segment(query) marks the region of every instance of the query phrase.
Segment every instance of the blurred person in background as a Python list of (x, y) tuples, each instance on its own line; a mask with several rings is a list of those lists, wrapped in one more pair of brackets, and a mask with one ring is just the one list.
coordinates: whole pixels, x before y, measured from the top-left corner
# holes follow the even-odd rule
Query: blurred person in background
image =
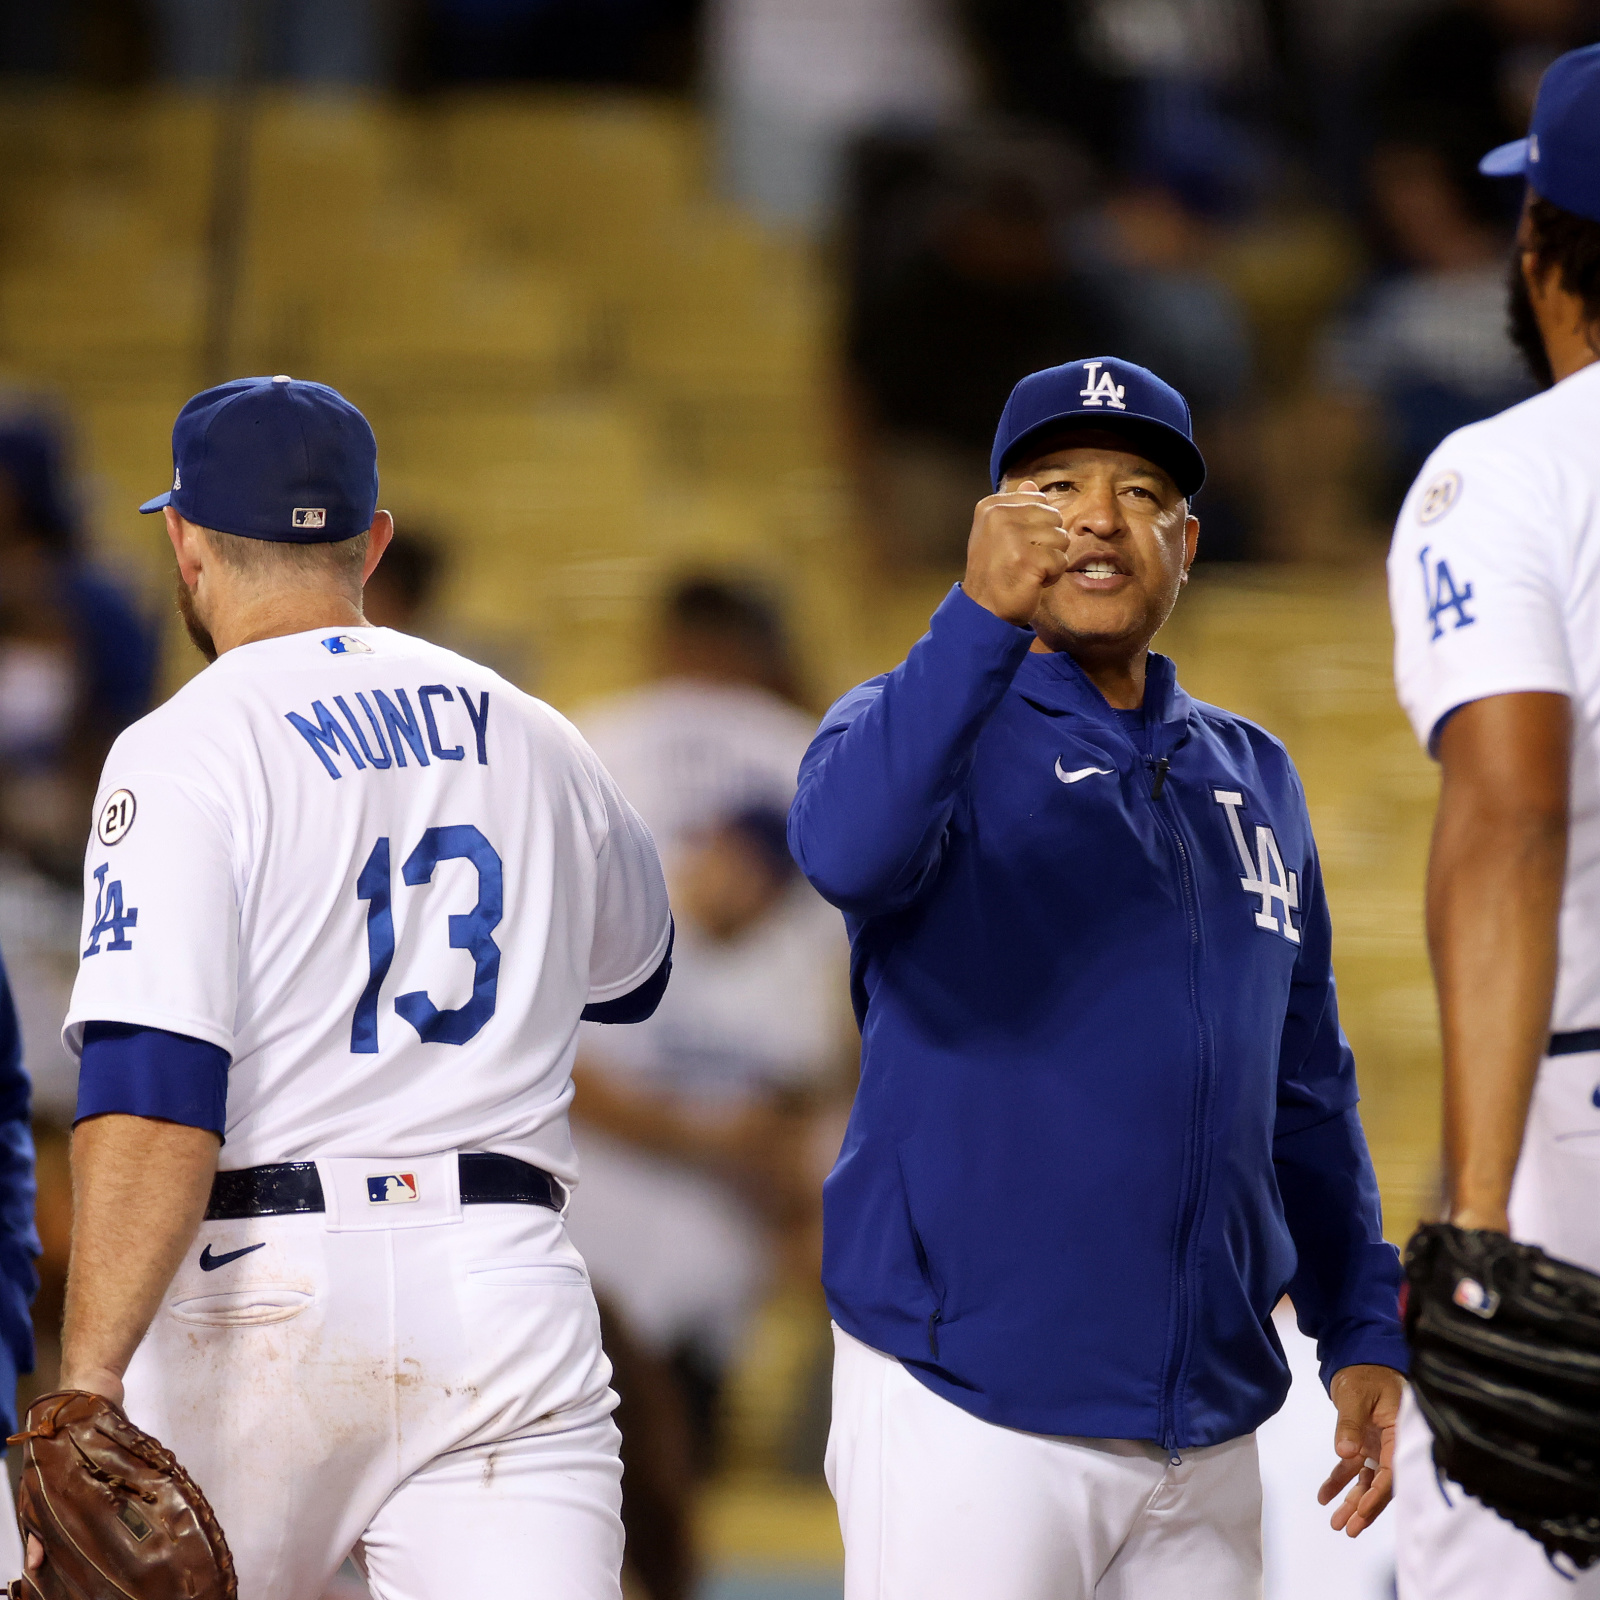
[(124, 586), (89, 559), (65, 486), (61, 431), (45, 417), (16, 417), (0, 422), (0, 771), (0, 841), (25, 854), (37, 869), (74, 888), (79, 884), (73, 857), (81, 855), (98, 768), (116, 735), (146, 710), (152, 700), (158, 656), (156, 630)]
[(433, 612), (445, 561), (438, 543), (429, 535), (398, 524), (380, 567), (372, 574), (363, 591), (363, 611), (370, 624), (422, 637), (432, 637)]
[(730, 195), (768, 221), (815, 229), (833, 220), (844, 174), (844, 155), (849, 139), (875, 126), (894, 125), (926, 128), (950, 122), (968, 109), (974, 96), (968, 62), (946, 0), (708, 0), (705, 47), (707, 87), (717, 123), (723, 181)]
[(994, 100), (1003, 111), (1065, 130), (1109, 169), (1130, 169), (1157, 156), (1165, 163), (1234, 175), (1263, 161), (1264, 107), (1256, 103), (1265, 93), (1272, 72), (1273, 8), (1257, 0), (1083, 0), (1071, 6), (1056, 0), (957, 0), (957, 9), (982, 65)]
[(886, 560), (946, 564), (958, 561), (970, 526), (971, 506), (985, 491), (993, 421), (1019, 375), (1120, 343), (1118, 313), (1102, 280), (1085, 272), (1067, 253), (1067, 221), (1087, 190), (1088, 170), (1070, 147), (1048, 137), (1004, 132), (920, 140), (870, 139), (858, 149), (850, 210), (850, 274), (844, 381), (846, 442), (863, 508), (871, 508), (862, 531)]
[(1115, 182), (1097, 205), (1074, 223), (1084, 268), (1103, 296), (1128, 358), (1168, 374), (1193, 405), (1196, 433), (1205, 440), (1211, 468), (1205, 493), (1206, 536), (1200, 560), (1241, 560), (1256, 553), (1251, 517), (1248, 466), (1252, 437), (1248, 414), (1254, 371), (1253, 335), (1242, 303), (1212, 264), (1226, 233), (1231, 202), (1211, 181), (1174, 171), (1164, 176), (1156, 172)]
[[(40, 1281), (34, 1264), (41, 1251), (34, 1223), (34, 1154), (29, 1122), (29, 1084), (23, 1065), (21, 1037), (4, 964), (0, 961), (0, 1421), (7, 1437), (17, 1431), (17, 1378), (33, 1370), (34, 1342), (29, 1306)], [(0, 1584), (22, 1576), (22, 1547), (14, 1515), (0, 1515)]]
[(1395, 269), (1377, 279), (1323, 340), (1321, 382), (1330, 395), (1362, 410), (1380, 515), (1392, 516), (1412, 479), (1434, 447), (1454, 429), (1496, 413), (1532, 393), (1528, 375), (1504, 335), (1505, 253), (1510, 231), (1502, 199), (1480, 175), (1461, 138), (1425, 137), (1385, 141), (1373, 154), (1369, 169), (1371, 204), (1395, 259)]
[(385, 0), (187, 0), (146, 0), (152, 24), (155, 70), (160, 77), (194, 86), (248, 76), (326, 84), (370, 85), (386, 81), (392, 73), (391, 5)]
[(738, 812), (679, 842), (669, 877), (678, 928), (670, 996), (635, 1040), (595, 1025), (581, 1028), (574, 1108), (584, 1175), (570, 1214), (571, 1231), (595, 1281), (633, 1337), (672, 1365), (683, 1389), (702, 1471), (717, 1463), (718, 1398), (761, 1295), (778, 1280), (813, 1283), (820, 1268), (820, 1182), (832, 1151), (820, 1150), (829, 1111), (848, 1087), (844, 1067), (848, 1023), (845, 943), (827, 909), (799, 880), (785, 842), (785, 808), (767, 805)]
[[(621, 1405), (628, 1563), (653, 1600), (676, 1600), (690, 1592), (697, 1564), (692, 1525), (692, 1479), (716, 1452), (718, 1392), (754, 1302), (776, 1275), (816, 1283), (816, 1195), (825, 1166), (829, 1096), (838, 1087), (839, 1037), (820, 1044), (829, 1005), (844, 1019), (845, 958), (827, 910), (773, 850), (772, 818), (785, 812), (815, 719), (800, 707), (796, 671), (781, 611), (761, 589), (731, 577), (690, 573), (668, 587), (655, 625), (653, 681), (587, 708), (577, 717), (588, 741), (651, 828), (662, 854), (679, 919), (672, 1014), (638, 1051), (616, 1052), (597, 1029), (583, 1030), (573, 1115), (585, 1170), (571, 1225), (588, 1248)], [(763, 1170), (774, 1178), (759, 1201), (750, 1192)], [(669, 1223), (677, 1229), (656, 1256), (650, 1251)]]
[(802, 710), (787, 632), (777, 606), (759, 588), (734, 578), (691, 574), (674, 583), (665, 596), (654, 631), (652, 680), (647, 684), (585, 708), (576, 719), (587, 740), (649, 826), (667, 863), (685, 842), (730, 817), (755, 808), (787, 808), (800, 761), (814, 729), (814, 717)]
[(513, 80), (584, 85), (687, 88), (693, 77), (696, 29), (704, 0), (424, 0), (414, 7), (417, 27), (411, 48), (413, 78), (432, 83), (478, 83)]
[(1442, 0), (1417, 16), (1393, 41), (1374, 73), (1369, 117), (1384, 139), (1423, 127), (1457, 129), (1463, 148), (1484, 149), (1524, 135), (1541, 74), (1563, 51), (1600, 37), (1600, 23), (1593, 0)]

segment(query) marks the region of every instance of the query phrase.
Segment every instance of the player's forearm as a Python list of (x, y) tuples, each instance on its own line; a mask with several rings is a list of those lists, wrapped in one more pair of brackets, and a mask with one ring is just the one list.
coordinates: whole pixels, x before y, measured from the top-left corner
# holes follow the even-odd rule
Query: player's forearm
[[(1557, 970), (1558, 932), (1567, 838), (1566, 701), (1553, 695), (1518, 695), (1466, 707), (1446, 728), (1441, 743), (1444, 778), (1428, 873), (1428, 933), (1440, 1008), (1443, 1041), (1446, 1181), (1452, 1216), (1466, 1226), (1502, 1227), (1538, 1065), (1546, 1049)], [(1504, 702), (1557, 702), (1516, 706)]]
[(73, 1134), (74, 1221), (63, 1334), (62, 1385), (105, 1392), (120, 1381), (204, 1215), (220, 1147), (219, 1137), (208, 1130), (136, 1116), (108, 1115), (80, 1122)]

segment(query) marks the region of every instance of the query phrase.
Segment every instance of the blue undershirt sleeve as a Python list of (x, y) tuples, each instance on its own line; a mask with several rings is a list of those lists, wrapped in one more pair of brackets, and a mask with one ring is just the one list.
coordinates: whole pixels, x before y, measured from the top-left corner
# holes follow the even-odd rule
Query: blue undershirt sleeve
[(643, 1022), (655, 1013), (666, 991), (671, 973), (675, 926), (669, 926), (669, 938), (666, 952), (660, 964), (645, 982), (626, 994), (607, 1001), (589, 1003), (581, 1011), (581, 1020), (606, 1024), (625, 1024)]
[(161, 1029), (114, 1022), (90, 1021), (84, 1025), (76, 1120), (108, 1114), (128, 1114), (204, 1128), (223, 1136), (230, 1055), (217, 1045)]

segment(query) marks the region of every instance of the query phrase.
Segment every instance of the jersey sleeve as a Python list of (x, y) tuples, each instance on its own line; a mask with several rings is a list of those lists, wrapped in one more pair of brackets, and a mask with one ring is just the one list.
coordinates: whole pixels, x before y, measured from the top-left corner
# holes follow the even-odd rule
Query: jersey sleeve
[(116, 770), (115, 751), (99, 793), (85, 865), (85, 894), (79, 970), (63, 1032), (66, 1048), (81, 1057), (85, 1023), (96, 1021), (155, 1028), (197, 1039), (233, 1055), (239, 936), (239, 904), (230, 833), (217, 802), (188, 780), (171, 774)]
[(1533, 453), (1484, 443), (1474, 429), (1453, 437), (1430, 460), (1402, 507), (1389, 557), (1389, 590), (1394, 633), (1397, 692), (1419, 739), (1431, 752), (1443, 720), (1465, 703), (1497, 695), (1524, 692), (1574, 693), (1574, 682), (1565, 626), (1566, 556), (1554, 486)]
[[(590, 964), (589, 1007), (620, 1001), (651, 982), (669, 959), (672, 931), (666, 886), (655, 842), (648, 828), (597, 760), (593, 760), (592, 770), (605, 811), (605, 834), (597, 853), (596, 906)], [(596, 1020), (632, 1020), (618, 1014), (613, 1017), (589, 1012)]]

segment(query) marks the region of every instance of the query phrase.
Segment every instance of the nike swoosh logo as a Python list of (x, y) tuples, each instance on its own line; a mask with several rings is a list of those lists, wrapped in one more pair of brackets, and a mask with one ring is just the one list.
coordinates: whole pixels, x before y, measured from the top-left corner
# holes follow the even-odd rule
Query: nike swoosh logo
[(213, 1271), (257, 1250), (264, 1248), (266, 1241), (262, 1241), (221, 1255), (213, 1255), (209, 1244), (205, 1247), (199, 1260), (200, 1269), (208, 1272)]
[(1092, 766), (1081, 768), (1070, 772), (1064, 771), (1059, 756), (1055, 764), (1055, 775), (1063, 784), (1074, 784), (1092, 775), (1111, 775), (1114, 769), (1103, 769)]

